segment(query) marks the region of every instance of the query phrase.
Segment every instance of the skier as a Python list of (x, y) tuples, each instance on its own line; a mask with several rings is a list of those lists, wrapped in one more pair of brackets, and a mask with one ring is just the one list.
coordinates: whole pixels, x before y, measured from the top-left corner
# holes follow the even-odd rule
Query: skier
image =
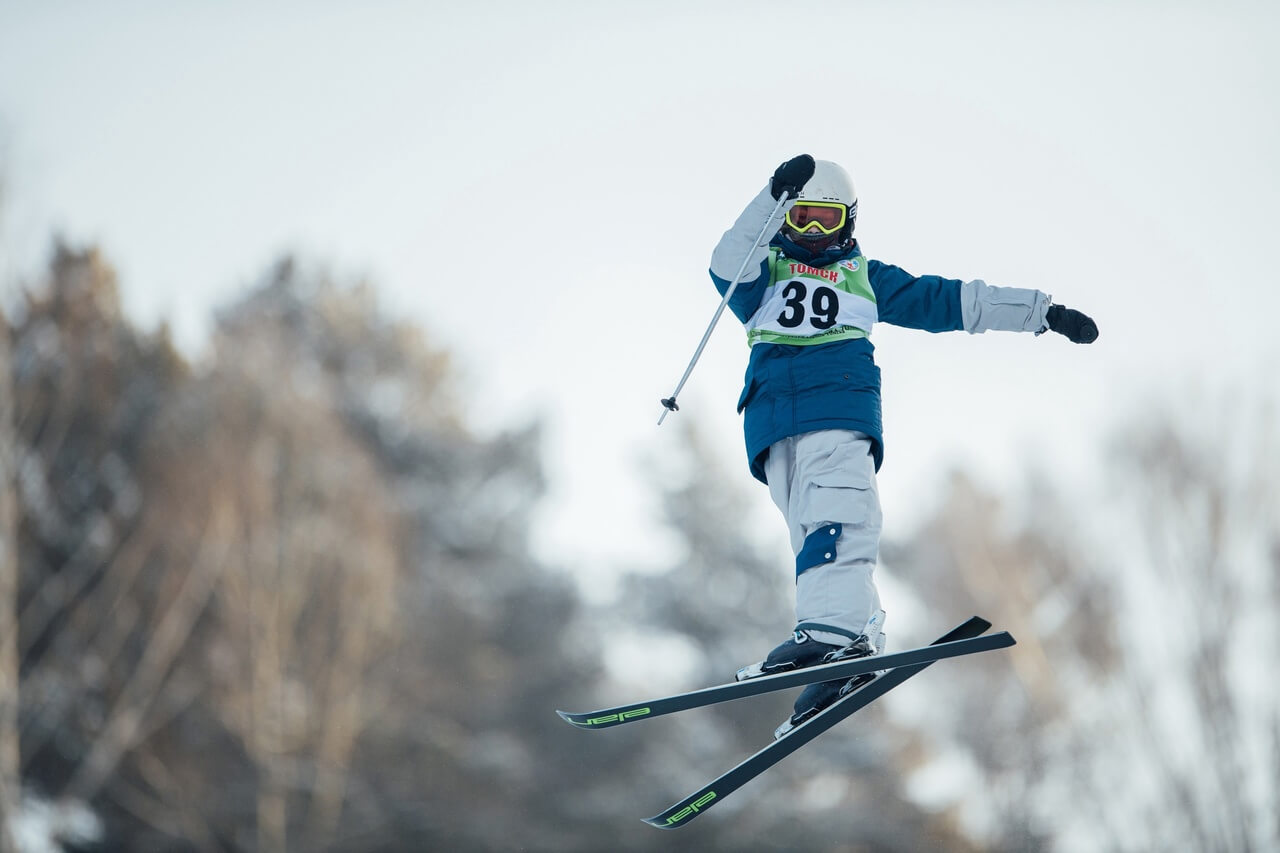
[[(738, 680), (883, 652), (883, 612), (873, 578), (882, 523), (876, 476), (883, 458), (879, 373), (869, 335), (876, 321), (933, 332), (964, 330), (974, 335), (990, 330), (1061, 333), (1074, 343), (1092, 343), (1098, 335), (1096, 324), (1083, 313), (1054, 303), (1042, 292), (932, 276), (914, 276), (895, 266), (866, 258), (853, 234), (858, 200), (849, 174), (839, 165), (804, 154), (780, 164), (767, 185), (724, 234), (711, 256), (710, 274), (722, 298), (747, 256), (746, 270), (727, 306), (745, 325), (751, 350), (738, 411), (742, 414), (751, 473), (765, 484), (785, 518), (796, 559), (796, 627), (791, 638), (772, 650), (764, 660), (738, 671)], [(794, 703), (793, 715), (774, 732), (778, 738), (813, 716), (861, 681), (809, 684)], [(784, 217), (778, 232), (756, 243), (785, 193)]]

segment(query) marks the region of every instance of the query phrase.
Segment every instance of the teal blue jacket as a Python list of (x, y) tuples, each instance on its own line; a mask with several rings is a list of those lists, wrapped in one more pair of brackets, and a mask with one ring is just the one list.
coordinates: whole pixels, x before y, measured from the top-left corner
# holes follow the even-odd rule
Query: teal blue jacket
[[(873, 359), (874, 348), (868, 337), (809, 346), (757, 342), (752, 348), (737, 409), (743, 414), (747, 455), (753, 476), (765, 482), (763, 466), (771, 445), (788, 436), (824, 429), (857, 430), (871, 436), (876, 470), (883, 463), (884, 445), (881, 406), (880, 372)], [(867, 275), (876, 299), (879, 322), (932, 332), (955, 331), (964, 329), (960, 295), (962, 281), (934, 276), (913, 276), (900, 268), (874, 260), (867, 260)], [(770, 281), (767, 260), (756, 278), (740, 282), (727, 306), (745, 324), (757, 311)], [(814, 257), (779, 235), (772, 243), (787, 256), (814, 267), (826, 267), (854, 257), (864, 257), (856, 241), (844, 251), (832, 250)], [(730, 282), (711, 273), (715, 285), (723, 297)]]

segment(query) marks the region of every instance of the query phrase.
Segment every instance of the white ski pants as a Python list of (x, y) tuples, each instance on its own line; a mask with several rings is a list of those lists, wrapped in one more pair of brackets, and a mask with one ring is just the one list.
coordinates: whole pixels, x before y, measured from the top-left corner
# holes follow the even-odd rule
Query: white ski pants
[(772, 499), (785, 516), (797, 562), (796, 608), (798, 628), (806, 628), (820, 641), (841, 645), (861, 633), (880, 603), (873, 577), (882, 526), (882, 518), (869, 437), (860, 432), (845, 430), (822, 430), (789, 437), (772, 445), (764, 468)]

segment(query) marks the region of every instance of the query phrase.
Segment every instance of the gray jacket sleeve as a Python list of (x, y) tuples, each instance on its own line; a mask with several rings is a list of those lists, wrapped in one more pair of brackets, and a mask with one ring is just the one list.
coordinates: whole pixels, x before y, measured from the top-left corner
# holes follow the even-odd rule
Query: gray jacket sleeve
[[(719, 278), (732, 283), (747, 258), (745, 268), (754, 275), (769, 253), (769, 242), (777, 231), (771, 228), (759, 243), (754, 242), (760, 235), (777, 203), (767, 185), (748, 205), (729, 230), (725, 232), (712, 254), (709, 271)], [(783, 215), (795, 204), (794, 200), (788, 200), (780, 212), (778, 222), (780, 228)]]
[(980, 334), (987, 331), (1008, 331), (1041, 332), (1047, 327), (1045, 316), (1051, 303), (1049, 295), (1037, 290), (1017, 288), (991, 286), (980, 280), (963, 282), (961, 289), (961, 305), (964, 330), (972, 334)]

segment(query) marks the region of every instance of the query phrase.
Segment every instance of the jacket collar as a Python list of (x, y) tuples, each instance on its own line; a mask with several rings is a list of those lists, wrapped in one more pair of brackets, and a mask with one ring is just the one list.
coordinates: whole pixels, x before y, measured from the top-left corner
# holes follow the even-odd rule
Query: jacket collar
[(835, 246), (829, 247), (821, 252), (815, 253), (801, 246), (779, 233), (771, 241), (771, 245), (779, 249), (789, 258), (814, 267), (824, 267), (862, 254), (856, 238), (847, 246)]

